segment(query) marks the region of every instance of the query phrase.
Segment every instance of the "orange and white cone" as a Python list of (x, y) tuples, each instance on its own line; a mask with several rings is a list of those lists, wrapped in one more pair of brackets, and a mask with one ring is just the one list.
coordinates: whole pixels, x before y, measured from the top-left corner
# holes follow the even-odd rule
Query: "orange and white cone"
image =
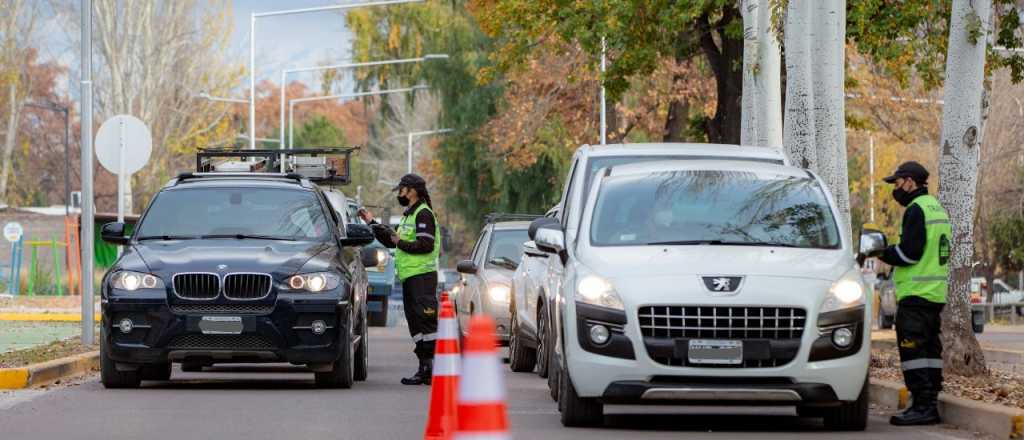
[(442, 304), (445, 302), (450, 300), (450, 297), (448, 291), (447, 292), (446, 290), (441, 292), (439, 300)]
[(448, 440), (452, 438), (456, 427), (457, 407), (456, 401), (461, 362), (458, 343), (458, 332), (454, 309), (445, 292), (442, 292), (441, 309), (438, 322), (438, 336), (436, 341), (434, 358), (430, 406), (424, 440)]
[(498, 352), (495, 333), (495, 321), (487, 315), (477, 315), (470, 320), (463, 359), (463, 373), (460, 379), (458, 397), (458, 416), (455, 440), (510, 440), (506, 401), (506, 392), (501, 359)]

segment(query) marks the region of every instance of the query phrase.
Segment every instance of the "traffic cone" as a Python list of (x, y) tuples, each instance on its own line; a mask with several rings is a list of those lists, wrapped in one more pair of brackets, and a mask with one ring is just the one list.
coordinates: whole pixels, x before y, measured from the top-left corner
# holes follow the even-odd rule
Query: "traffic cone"
[(438, 322), (438, 336), (436, 340), (430, 406), (424, 440), (450, 440), (456, 427), (457, 406), (456, 399), (460, 369), (460, 358), (458, 342), (458, 332), (454, 309), (447, 296), (447, 292), (442, 292), (441, 310)]
[(463, 361), (464, 371), (459, 383), (457, 428), (454, 440), (505, 440), (510, 439), (506, 402), (506, 392), (501, 359), (498, 352), (495, 333), (495, 321), (487, 315), (477, 315), (470, 320)]

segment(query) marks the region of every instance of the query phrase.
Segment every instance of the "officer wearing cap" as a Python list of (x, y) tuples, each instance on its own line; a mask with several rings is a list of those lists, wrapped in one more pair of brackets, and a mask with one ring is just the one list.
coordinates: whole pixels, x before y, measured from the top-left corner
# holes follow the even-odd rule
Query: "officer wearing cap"
[(401, 379), (404, 385), (431, 384), (435, 341), (437, 334), (437, 314), (438, 306), (436, 291), (438, 279), (437, 264), (440, 248), (440, 231), (435, 218), (425, 180), (416, 174), (406, 174), (392, 191), (397, 191), (397, 201), (406, 209), (396, 232), (384, 225), (377, 223), (372, 214), (362, 209), (358, 215), (373, 227), (376, 237), (385, 247), (396, 248), (395, 257), (396, 270), (403, 287), (403, 303), (410, 333), (415, 346), (414, 352), (419, 360), (419, 368), (413, 376)]
[(910, 161), (901, 164), (893, 174), (885, 178), (885, 182), (894, 185), (892, 196), (901, 205), (906, 207), (902, 221), (899, 243), (889, 247), (879, 256), (882, 261), (894, 267), (893, 279), (895, 284), (898, 308), (895, 324), (905, 384), (912, 395), (913, 403), (909, 410), (891, 417), (890, 424), (902, 426), (936, 424), (940, 422), (937, 406), (937, 399), (943, 383), (942, 369), (941, 314), (946, 302), (951, 230), (948, 214), (937, 199), (928, 193), (929, 172), (919, 163)]

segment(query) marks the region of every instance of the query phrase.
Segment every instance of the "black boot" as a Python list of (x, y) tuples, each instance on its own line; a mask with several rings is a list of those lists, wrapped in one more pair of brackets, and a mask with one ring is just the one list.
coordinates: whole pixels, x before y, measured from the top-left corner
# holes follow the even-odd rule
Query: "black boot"
[(401, 383), (405, 385), (430, 385), (432, 381), (432, 360), (427, 359), (425, 360), (421, 359), (417, 372), (413, 376), (401, 379)]
[(898, 426), (907, 426), (932, 425), (942, 423), (937, 408), (937, 393), (931, 392), (915, 393), (913, 406), (908, 410), (902, 413), (895, 415), (890, 419), (890, 424)]

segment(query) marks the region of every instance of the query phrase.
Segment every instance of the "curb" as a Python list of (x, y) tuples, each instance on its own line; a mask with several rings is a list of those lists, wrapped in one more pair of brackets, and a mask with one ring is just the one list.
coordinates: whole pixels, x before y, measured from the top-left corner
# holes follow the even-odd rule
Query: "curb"
[[(1003, 349), (981, 347), (984, 352), (986, 361), (991, 362), (1010, 364), (1024, 364), (1024, 351), (1018, 351)], [(895, 339), (873, 339), (871, 342), (872, 348), (879, 349), (894, 349), (897, 347)]]
[[(964, 429), (989, 435), (999, 439), (1021, 439), (1024, 435), (1024, 410), (998, 405), (970, 400), (952, 396), (942, 393), (939, 399), (939, 410), (944, 423), (952, 424)], [(902, 409), (908, 406), (909, 394), (904, 386), (900, 383), (872, 378), (870, 382), (870, 401), (877, 405), (890, 408)]]
[[(34, 321), (57, 322), (81, 322), (81, 315), (78, 313), (32, 313), (10, 312), (0, 312), (0, 321)], [(94, 316), (95, 321), (99, 322), (101, 317), (97, 312)]]
[(95, 351), (17, 368), (0, 368), (0, 389), (21, 389), (51, 384), (62, 379), (86, 374), (99, 368), (99, 351)]

